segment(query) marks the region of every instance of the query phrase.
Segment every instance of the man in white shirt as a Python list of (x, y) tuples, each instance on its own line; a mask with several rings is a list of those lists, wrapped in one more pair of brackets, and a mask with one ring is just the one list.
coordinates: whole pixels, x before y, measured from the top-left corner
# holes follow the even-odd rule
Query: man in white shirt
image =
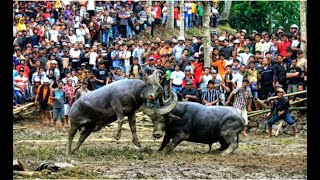
[(76, 68), (80, 67), (80, 57), (81, 49), (80, 51), (79, 47), (77, 43), (74, 43), (73, 45), (73, 49), (72, 47), (69, 52), (70, 56), (71, 60), (72, 58), (73, 67)]
[(55, 25), (54, 25), (50, 31), (49, 29), (50, 37), (50, 41), (58, 42), (58, 38), (59, 32), (56, 30)]
[(174, 93), (178, 94), (178, 92), (182, 89), (182, 85), (184, 77), (185, 77), (185, 73), (181, 71), (180, 70), (179, 64), (175, 66), (175, 71), (172, 72), (170, 76), (170, 89), (173, 90)]
[[(89, 58), (89, 68), (91, 71), (93, 67), (96, 67), (96, 63), (98, 55), (97, 52), (97, 47), (95, 46), (93, 46), (91, 50), (84, 56), (87, 58)], [(90, 46), (91, 45), (87, 44), (86, 43), (85, 48), (90, 48)]]
[(253, 54), (250, 53), (250, 47), (248, 46), (244, 46), (244, 53), (240, 53), (239, 55), (241, 60), (241, 64), (243, 64), (247, 66), (248, 65), (248, 61), (249, 57), (253, 55)]
[(131, 65), (130, 62), (131, 52), (126, 49), (128, 49), (127, 45), (125, 45), (123, 46), (123, 50), (124, 51), (120, 52), (120, 60), (123, 61), (124, 61), (125, 72), (128, 77), (129, 75)]

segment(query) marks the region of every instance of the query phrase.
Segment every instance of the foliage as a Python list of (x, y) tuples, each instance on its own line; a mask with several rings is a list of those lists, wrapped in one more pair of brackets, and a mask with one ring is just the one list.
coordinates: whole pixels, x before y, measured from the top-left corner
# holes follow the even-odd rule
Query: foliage
[[(300, 1), (233, 1), (231, 10), (229, 18), (229, 24), (234, 28), (239, 29), (246, 29), (248, 33), (253, 30), (257, 30), (259, 32), (265, 31), (272, 32), (276, 32), (279, 26), (283, 26), (286, 32), (288, 32), (292, 24), (296, 24), (300, 26)], [(220, 12), (222, 12), (223, 7), (225, 3), (219, 3), (220, 7)]]

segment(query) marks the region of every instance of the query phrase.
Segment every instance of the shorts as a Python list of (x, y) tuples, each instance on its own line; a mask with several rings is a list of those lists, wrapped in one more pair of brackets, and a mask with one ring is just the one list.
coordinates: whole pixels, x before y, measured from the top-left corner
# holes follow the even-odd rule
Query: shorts
[(39, 109), (42, 113), (42, 111), (49, 111), (51, 109), (49, 104), (45, 105), (41, 105), (40, 103), (39, 108)]
[(65, 117), (64, 108), (53, 108), (53, 121), (56, 121), (58, 118), (60, 114), (61, 123), (62, 122), (64, 122)]
[(242, 109), (242, 110), (237, 108), (236, 109), (241, 115), (244, 119), (245, 121), (245, 126), (249, 125), (248, 124), (248, 120), (247, 111), (246, 109)]
[(68, 104), (64, 104), (64, 114), (65, 116), (69, 116), (70, 112), (71, 105)]

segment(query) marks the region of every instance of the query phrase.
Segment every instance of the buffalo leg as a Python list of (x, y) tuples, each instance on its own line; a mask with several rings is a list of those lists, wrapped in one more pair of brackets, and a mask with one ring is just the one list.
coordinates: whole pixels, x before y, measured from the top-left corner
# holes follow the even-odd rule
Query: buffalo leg
[(116, 114), (117, 117), (118, 125), (115, 131), (114, 132), (114, 138), (117, 140), (119, 140), (121, 136), (121, 134), (122, 126), (124, 122), (124, 117), (122, 105), (120, 103), (112, 102), (111, 101), (111, 105)]
[(136, 132), (136, 118), (135, 113), (133, 114), (128, 116), (129, 125), (132, 133), (132, 141), (134, 144), (135, 145), (139, 147), (141, 147), (141, 145)]
[(68, 154), (72, 154), (71, 153), (72, 142), (74, 137), (77, 132), (77, 131), (79, 128), (79, 126), (71, 126), (70, 130), (69, 131), (68, 147)]
[(170, 138), (166, 133), (163, 139), (162, 143), (158, 151), (162, 151), (167, 145), (170, 141)]
[(228, 143), (223, 139), (225, 138), (221, 138), (221, 140), (219, 140), (219, 142), (221, 146), (222, 147), (218, 148), (218, 151), (223, 151), (229, 147)]
[(226, 130), (221, 133), (225, 141), (229, 146), (228, 148), (221, 152), (221, 155), (226, 155), (232, 153), (238, 146), (236, 140), (237, 133), (240, 131), (236, 130), (233, 130), (227, 129), (229, 130)]
[(184, 140), (180, 137), (178, 136), (174, 138), (173, 138), (171, 142), (169, 142), (169, 143), (166, 148), (165, 147), (164, 153), (167, 154), (171, 152), (172, 152), (173, 149)]
[(86, 128), (82, 131), (79, 139), (74, 150), (73, 151), (73, 152), (78, 150), (81, 145), (84, 141), (90, 134), (94, 128), (96, 126), (92, 124), (86, 124), (85, 127)]

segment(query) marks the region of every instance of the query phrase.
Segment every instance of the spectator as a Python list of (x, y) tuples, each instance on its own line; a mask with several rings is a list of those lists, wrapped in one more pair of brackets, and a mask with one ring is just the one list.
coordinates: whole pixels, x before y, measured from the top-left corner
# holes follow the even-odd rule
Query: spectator
[[(98, 68), (95, 72), (94, 75), (94, 79), (96, 82), (96, 89), (98, 89), (104, 86), (108, 81), (109, 75), (108, 71), (104, 68), (104, 66), (103, 62), (99, 62), (98, 64)], [(121, 70), (120, 71), (121, 73)]]
[(283, 62), (283, 56), (280, 54), (279, 53), (277, 61), (278, 63), (274, 65), (274, 73), (276, 84), (278, 84), (278, 83), (282, 85), (284, 90), (285, 90), (286, 93), (287, 89), (287, 80), (286, 76), (287, 68), (285, 64)]
[(203, 90), (202, 97), (202, 103), (207, 106), (209, 106), (218, 105), (219, 101), (219, 95), (217, 91), (214, 87), (214, 80), (209, 80), (207, 86), (208, 87), (204, 92)]
[(298, 50), (300, 51), (297, 51), (297, 67), (298, 65), (301, 69), (300, 81), (303, 82), (304, 82), (304, 79), (305, 73), (307, 70), (307, 58), (306, 60), (303, 56), (303, 54), (302, 50)]
[(249, 84), (249, 80), (247, 79), (243, 79), (242, 83), (242, 87), (238, 87), (234, 90), (233, 90), (228, 99), (226, 103), (228, 105), (230, 102), (232, 97), (235, 95), (233, 106), (234, 107), (235, 107), (240, 114), (241, 114), (245, 121), (245, 126), (246, 126), (243, 131), (243, 133), (246, 137), (247, 134), (246, 131), (248, 124), (248, 120), (247, 111), (249, 112), (251, 111), (252, 95), (250, 91), (248, 91), (247, 87)]
[(175, 65), (175, 71), (172, 72), (170, 78), (171, 79), (170, 82), (170, 89), (173, 90), (174, 93), (179, 94), (177, 93), (181, 90), (184, 77), (185, 77), (185, 73), (181, 71), (180, 72), (180, 68), (179, 65)]
[(268, 124), (269, 133), (269, 137), (272, 137), (272, 127), (274, 123), (281, 119), (285, 119), (283, 120), (288, 123), (293, 129), (293, 136), (296, 137), (296, 124), (295, 122), (290, 115), (289, 110), (289, 102), (287, 98), (283, 96), (284, 91), (285, 92), (282, 88), (278, 88), (277, 91), (277, 95), (279, 97), (275, 100), (274, 101), (273, 105), (271, 108), (269, 113), (264, 116), (266, 117), (270, 117), (273, 112), (275, 111), (275, 112), (271, 118), (269, 119)]
[(179, 91), (179, 95), (182, 97), (182, 101), (186, 101), (185, 102), (189, 101), (194, 102), (198, 102), (198, 93), (197, 89), (193, 88), (193, 82), (191, 81), (187, 81), (187, 83), (185, 84), (187, 84), (185, 88), (183, 88)]
[(66, 96), (66, 100), (64, 106), (65, 123), (66, 126), (64, 127), (68, 128), (69, 126), (69, 116), (71, 107), (74, 102), (75, 94), (75, 88), (76, 87), (72, 86), (72, 79), (70, 79), (72, 78), (68, 79), (66, 85), (64, 85), (63, 89), (64, 89)]
[(292, 93), (297, 92), (297, 86), (300, 82), (300, 76), (301, 72), (302, 72), (300, 67), (298, 66), (297, 65), (297, 59), (293, 59), (292, 62), (291, 66), (288, 69), (286, 74), (286, 78), (288, 79), (287, 83), (288, 85), (288, 89), (287, 93)]
[(63, 132), (64, 131), (66, 131), (64, 125), (65, 114), (64, 109), (64, 104), (66, 100), (66, 93), (63, 88), (63, 83), (60, 79), (60, 81), (58, 81), (58, 87), (53, 90), (51, 98), (53, 102), (53, 125), (55, 130), (57, 130), (56, 123), (57, 120), (60, 115), (61, 124)]
[(77, 90), (76, 94), (75, 101), (77, 100), (82, 96), (90, 92), (92, 92), (87, 88), (88, 84), (88, 80), (87, 82), (86, 80), (81, 83), (81, 88)]
[(40, 114), (43, 126), (44, 125), (46, 124), (46, 117), (48, 120), (48, 125), (51, 125), (51, 116), (49, 110), (50, 110), (51, 100), (53, 89), (53, 88), (49, 86), (50, 79), (46, 78), (43, 80), (43, 84), (39, 86), (35, 100), (35, 105), (37, 106), (39, 105)]

